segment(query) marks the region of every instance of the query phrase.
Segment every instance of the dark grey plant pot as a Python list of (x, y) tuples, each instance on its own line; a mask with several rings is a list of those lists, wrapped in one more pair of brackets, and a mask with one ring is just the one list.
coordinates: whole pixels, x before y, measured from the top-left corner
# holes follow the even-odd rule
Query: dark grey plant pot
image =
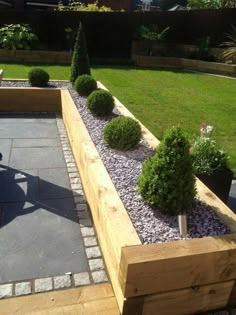
[(233, 176), (233, 172), (229, 169), (223, 169), (225, 170), (221, 170), (215, 171), (212, 175), (202, 174), (196, 174), (197, 177), (214, 193), (225, 203), (227, 203), (232, 182)]

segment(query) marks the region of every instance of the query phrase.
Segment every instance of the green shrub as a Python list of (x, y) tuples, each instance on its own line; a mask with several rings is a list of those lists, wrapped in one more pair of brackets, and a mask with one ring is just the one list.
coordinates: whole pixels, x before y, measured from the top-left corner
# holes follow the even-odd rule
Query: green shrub
[(97, 84), (96, 80), (91, 77), (93, 76), (88, 75), (84, 74), (86, 75), (82, 75), (77, 78), (74, 84), (74, 89), (82, 96), (87, 96), (92, 92), (97, 89)]
[(205, 122), (200, 125), (200, 134), (197, 138), (192, 140), (192, 145), (190, 150), (192, 159), (193, 166), (195, 174), (204, 174), (211, 175), (215, 172), (219, 170), (224, 170), (230, 167), (228, 165), (229, 158), (224, 151), (219, 149), (215, 141), (211, 138), (213, 133), (214, 127), (206, 124)]
[(82, 26), (82, 24), (80, 23), (76, 38), (72, 59), (71, 68), (71, 75), (70, 80), (73, 84), (77, 78), (81, 75), (86, 74), (90, 75), (90, 71), (89, 58), (88, 58), (86, 42), (85, 37)]
[(96, 116), (104, 116), (109, 115), (111, 114), (113, 109), (114, 109), (114, 100), (111, 94), (107, 91), (97, 89), (99, 90), (96, 90), (89, 95), (87, 99), (87, 107), (91, 112), (93, 114)]
[(128, 150), (134, 148), (139, 142), (141, 138), (141, 128), (139, 123), (135, 120), (130, 117), (125, 117), (121, 116), (123, 117), (118, 117), (113, 119), (108, 123), (104, 129), (104, 140), (111, 148), (121, 150)]
[(37, 41), (38, 40), (37, 36), (33, 33), (29, 25), (27, 24), (12, 24), (8, 25), (4, 25), (4, 27), (0, 28), (0, 44), (2, 48), (7, 49), (15, 50), (16, 49), (28, 49), (32, 48), (33, 43)]
[(29, 81), (32, 86), (37, 87), (46, 87), (48, 84), (50, 78), (48, 73), (43, 69), (39, 68), (34, 68), (29, 72), (28, 77)]
[(157, 25), (153, 24), (152, 25), (146, 26), (143, 25), (139, 27), (138, 32), (139, 35), (138, 36), (142, 39), (154, 41), (159, 41), (163, 40), (166, 36), (167, 32), (169, 31), (170, 27), (167, 27), (162, 30), (159, 29)]
[(217, 146), (215, 141), (209, 138), (199, 138), (193, 145), (191, 149), (191, 153), (193, 164), (193, 166), (195, 174), (206, 174), (210, 175), (214, 173), (215, 171), (219, 170), (223, 170), (228, 168), (228, 157), (224, 151), (219, 149)]
[(189, 151), (190, 145), (187, 139), (179, 127), (171, 127), (166, 133), (162, 141), (158, 147), (154, 157), (150, 158), (143, 163), (142, 173), (138, 179), (138, 187), (139, 191), (145, 200), (151, 205), (158, 207), (164, 214), (173, 215), (178, 215), (190, 209), (196, 194), (195, 183), (195, 178), (193, 174), (193, 170)]
[(56, 11), (84, 11), (101, 12), (112, 12), (113, 10), (109, 7), (103, 6), (99, 6), (97, 0), (95, 3), (91, 3), (85, 4), (77, 0), (69, 0), (68, 4), (64, 6), (62, 1), (59, 1), (58, 6), (56, 9)]

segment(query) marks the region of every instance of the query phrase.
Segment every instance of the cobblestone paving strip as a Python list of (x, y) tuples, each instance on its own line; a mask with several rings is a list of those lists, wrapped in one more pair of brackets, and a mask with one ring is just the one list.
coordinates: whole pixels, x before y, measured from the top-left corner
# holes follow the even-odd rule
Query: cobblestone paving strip
[(74, 201), (76, 207), (75, 209), (80, 226), (86, 253), (88, 260), (89, 272), (73, 273), (69, 272), (63, 275), (59, 275), (51, 277), (35, 279), (25, 279), (20, 282), (5, 283), (0, 285), (0, 299), (39, 293), (68, 288), (94, 284), (109, 281), (102, 256), (101, 251), (99, 247), (90, 212), (87, 205), (81, 181), (75, 162), (61, 114), (56, 113), (56, 120), (61, 144), (65, 160), (70, 181), (71, 189), (73, 193)]
[(69, 175), (71, 187), (74, 197), (74, 201), (76, 205), (76, 210), (80, 225), (85, 247), (86, 252), (91, 273), (91, 275), (86, 273), (74, 274), (74, 280), (75, 286), (79, 285), (83, 285), (93, 283), (99, 283), (108, 281), (107, 273), (106, 273), (102, 256), (101, 252), (96, 240), (95, 233), (91, 216), (85, 199), (81, 181), (77, 168), (74, 166), (75, 162), (73, 154), (67, 137), (67, 133), (62, 119), (61, 114), (57, 113), (56, 118), (61, 141), (61, 143)]

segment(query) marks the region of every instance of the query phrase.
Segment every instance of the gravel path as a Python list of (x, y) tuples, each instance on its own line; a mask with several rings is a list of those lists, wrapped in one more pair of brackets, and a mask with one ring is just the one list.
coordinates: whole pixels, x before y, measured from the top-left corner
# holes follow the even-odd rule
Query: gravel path
[[(86, 99), (79, 96), (71, 87), (70, 83), (56, 82), (52, 85), (59, 87), (65, 87), (69, 88), (70, 92), (94, 143), (95, 144), (117, 190), (119, 195), (125, 206), (141, 240), (145, 244), (171, 241), (181, 239), (178, 230), (176, 217), (170, 217), (162, 215), (158, 209), (153, 209), (146, 204), (137, 192), (136, 185), (137, 179), (141, 172), (142, 165), (142, 161), (146, 159), (148, 155), (153, 155), (153, 151), (142, 143), (135, 150), (126, 152), (121, 152), (109, 149), (103, 142), (102, 132), (104, 127), (112, 117), (101, 119), (94, 118), (86, 109)], [(189, 233), (188, 238), (194, 238), (198, 237), (222, 235), (230, 232), (225, 226), (212, 209), (196, 199), (194, 206), (188, 217), (188, 221)], [(29, 86), (27, 82), (2, 81), (2, 86)], [(113, 116), (118, 115), (116, 111)]]

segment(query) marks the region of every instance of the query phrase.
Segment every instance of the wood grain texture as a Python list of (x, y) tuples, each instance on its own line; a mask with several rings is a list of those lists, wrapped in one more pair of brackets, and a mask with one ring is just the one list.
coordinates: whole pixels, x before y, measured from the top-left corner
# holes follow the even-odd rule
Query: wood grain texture
[(146, 245), (141, 247), (133, 246), (122, 249), (121, 265), (119, 277), (125, 298), (155, 293), (158, 293), (185, 288), (236, 279), (236, 234), (232, 234), (227, 236), (217, 237), (208, 237), (201, 239), (185, 240), (159, 244)]
[(234, 307), (235, 309), (236, 305), (236, 282), (235, 280), (230, 296), (227, 304), (231, 307)]
[(87, 199), (90, 207), (102, 250), (106, 263), (116, 297), (121, 311), (124, 303), (124, 298), (118, 280), (118, 273), (122, 246), (123, 247), (142, 244), (135, 230), (110, 178), (91, 139), (85, 126), (74, 104), (68, 91), (61, 91), (62, 99), (62, 111), (64, 122), (66, 126), (74, 155), (80, 174)]
[(48, 112), (57, 112), (61, 111), (61, 94), (60, 89), (44, 88), (26, 88), (22, 87), (16, 88), (12, 88), (0, 87), (0, 112), (39, 112), (43, 111)]
[[(36, 314), (44, 315), (48, 314), (52, 315), (59, 314), (71, 314), (66, 310), (74, 310), (75, 314), (83, 314), (87, 315), (92, 314), (107, 315), (111, 314), (114, 315), (118, 315), (119, 311), (111, 285), (110, 283), (87, 286), (74, 289), (63, 290), (37, 294), (22, 297), (12, 298), (0, 301), (0, 315), (17, 315)], [(108, 309), (111, 313), (107, 312)], [(98, 312), (95, 312), (96, 308)]]
[(226, 306), (230, 292), (231, 292), (234, 281), (226, 282), (203, 286), (199, 287), (195, 287), (177, 291), (168, 292), (161, 294), (151, 295), (144, 298), (143, 315), (151, 315), (155, 314), (162, 315), (186, 315), (191, 314), (202, 313), (211, 310), (222, 308)]

